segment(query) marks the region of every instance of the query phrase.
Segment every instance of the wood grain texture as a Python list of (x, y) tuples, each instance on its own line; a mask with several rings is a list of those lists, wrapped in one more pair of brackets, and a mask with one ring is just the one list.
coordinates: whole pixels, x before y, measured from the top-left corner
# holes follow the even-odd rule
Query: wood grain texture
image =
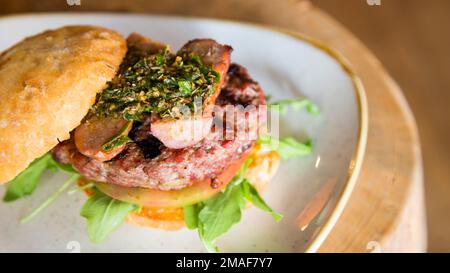
[(321, 248), (321, 252), (368, 252), (367, 245), (379, 244), (383, 251), (401, 251), (416, 252), (425, 251), (426, 246), (423, 195), (422, 166), (419, 141), (415, 122), (398, 86), (391, 78), (381, 64), (360, 41), (336, 21), (306, 1), (238, 1), (234, 0), (222, 1), (192, 0), (188, 5), (176, 0), (155, 1), (115, 1), (111, 0), (83, 1), (81, 7), (68, 7), (58, 1), (41, 1), (31, 2), (20, 1), (0, 1), (0, 12), (65, 10), (114, 11), (147, 12), (157, 14), (177, 14), (229, 19), (261, 23), (295, 30), (319, 39), (341, 52), (349, 61), (353, 69), (361, 78), (366, 88), (369, 106), (369, 135), (366, 154), (359, 179), (348, 205), (336, 226)]

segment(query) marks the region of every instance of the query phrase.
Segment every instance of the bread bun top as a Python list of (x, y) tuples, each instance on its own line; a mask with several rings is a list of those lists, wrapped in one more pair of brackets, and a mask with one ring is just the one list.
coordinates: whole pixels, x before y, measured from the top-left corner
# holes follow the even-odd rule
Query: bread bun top
[(40, 34), (27, 38), (0, 54), (0, 184), (10, 181), (30, 164), (35, 159), (41, 156), (54, 147), (60, 141), (67, 139), (71, 130), (78, 126), (95, 100), (96, 94), (104, 88), (107, 82), (114, 77), (126, 52), (126, 44), (124, 38), (118, 33), (101, 27), (85, 26), (70, 26), (47, 31)]

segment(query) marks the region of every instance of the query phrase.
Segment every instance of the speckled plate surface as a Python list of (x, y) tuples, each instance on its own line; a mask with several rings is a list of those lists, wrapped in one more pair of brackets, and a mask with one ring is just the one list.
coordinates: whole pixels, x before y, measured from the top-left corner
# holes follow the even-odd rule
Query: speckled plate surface
[[(337, 221), (354, 187), (364, 153), (367, 131), (367, 108), (364, 91), (358, 79), (340, 56), (320, 43), (302, 35), (286, 31), (241, 23), (191, 18), (110, 14), (41, 14), (0, 18), (0, 50), (5, 49), (25, 37), (50, 28), (74, 24), (91, 24), (104, 26), (118, 31), (125, 35), (136, 32), (170, 44), (175, 50), (191, 38), (209, 37), (233, 46), (232, 60), (247, 67), (250, 73), (275, 100), (279, 99), (306, 96), (319, 105), (322, 114), (318, 117), (311, 116), (302, 111), (296, 112), (292, 111), (280, 121), (281, 134), (296, 137), (303, 140), (312, 139), (315, 144), (314, 154), (306, 157), (294, 159), (283, 163), (277, 175), (268, 187), (265, 198), (270, 205), (286, 217), (278, 224), (268, 215), (255, 208), (246, 209), (242, 221), (217, 242), (223, 252), (291, 252), (314, 251), (319, 247)], [(26, 224), (20, 224), (19, 219), (52, 193), (66, 178), (64, 174), (47, 174), (34, 194), (28, 198), (10, 204), (0, 203), (0, 251), (65, 252), (76, 250), (87, 252), (198, 252), (205, 251), (195, 231), (184, 230), (169, 232), (125, 225), (115, 232), (104, 243), (93, 245), (87, 240), (85, 220), (78, 215), (85, 198), (82, 194), (62, 195), (38, 217)], [(0, 195), (4, 193), (5, 187), (1, 186)]]

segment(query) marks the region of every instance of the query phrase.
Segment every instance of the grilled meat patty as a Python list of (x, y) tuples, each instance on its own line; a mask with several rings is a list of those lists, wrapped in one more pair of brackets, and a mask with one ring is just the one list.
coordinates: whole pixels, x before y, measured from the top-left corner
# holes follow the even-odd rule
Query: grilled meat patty
[[(128, 36), (127, 43), (129, 50), (117, 76), (99, 96), (92, 110), (74, 132), (74, 141), (79, 152), (86, 156), (102, 161), (108, 161), (114, 158), (125, 149), (126, 145), (118, 145), (105, 150), (103, 144), (120, 134), (128, 134), (132, 124), (123, 118), (125, 114), (136, 119), (141, 116), (140, 111), (149, 106), (148, 99), (149, 85), (159, 85), (159, 91), (151, 91), (157, 96), (153, 98), (153, 107), (160, 110), (177, 105), (188, 106), (190, 101), (173, 85), (183, 73), (190, 73), (190, 78), (198, 81), (196, 85), (192, 85), (193, 81), (182, 81), (187, 89), (194, 88), (196, 98), (201, 98), (203, 111), (190, 117), (180, 118), (171, 115), (162, 117), (157, 111), (152, 111), (151, 118), (151, 134), (162, 142), (168, 148), (179, 149), (192, 146), (208, 135), (213, 121), (211, 110), (220, 91), (229, 66), (230, 60), (231, 47), (222, 45), (211, 39), (197, 39), (189, 41), (177, 52), (179, 58), (176, 66), (177, 58), (173, 59), (175, 55), (166, 50), (166, 46), (135, 33)], [(196, 70), (190, 64), (190, 55), (198, 57), (198, 61), (205, 65)], [(218, 75), (211, 74), (204, 75), (206, 67), (213, 69)], [(130, 95), (128, 90), (133, 87), (136, 91), (130, 93), (140, 96)], [(169, 99), (166, 95), (180, 93)], [(200, 82), (208, 87), (199, 88)], [(113, 110), (123, 108), (119, 114)], [(162, 70), (167, 74), (167, 78), (163, 77)], [(218, 82), (209, 82), (217, 78)], [(150, 79), (151, 83), (144, 79)], [(186, 60), (187, 65), (183, 67)]]
[[(158, 140), (150, 134), (151, 122), (150, 118), (133, 128), (129, 136), (135, 141), (128, 144), (124, 151), (110, 161), (103, 162), (85, 156), (77, 151), (72, 138), (57, 145), (52, 152), (54, 159), (62, 163), (70, 164), (88, 179), (128, 187), (138, 187), (165, 190), (177, 190), (191, 185), (196, 181), (216, 177), (228, 167), (234, 160), (238, 159), (254, 145), (261, 121), (265, 119), (265, 111), (258, 111), (257, 107), (266, 104), (265, 96), (260, 86), (250, 78), (245, 68), (236, 64), (232, 64), (228, 71), (223, 88), (216, 102), (214, 114), (214, 122), (209, 135), (197, 144), (181, 149), (171, 149), (166, 147)], [(244, 107), (234, 108), (234, 122), (229, 123), (229, 118), (225, 118), (231, 114), (228, 107), (239, 105)]]

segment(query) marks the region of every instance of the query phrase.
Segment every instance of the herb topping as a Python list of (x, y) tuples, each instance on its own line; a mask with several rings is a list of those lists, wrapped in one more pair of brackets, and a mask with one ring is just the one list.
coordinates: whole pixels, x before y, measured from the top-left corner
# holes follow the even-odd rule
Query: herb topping
[(118, 74), (112, 81), (108, 82), (106, 89), (97, 96), (96, 104), (92, 107), (92, 111), (98, 116), (105, 117), (109, 116), (122, 117), (128, 120), (142, 121), (145, 115), (156, 112), (160, 118), (168, 117), (177, 118), (181, 117), (180, 107), (189, 107), (190, 111), (195, 111), (194, 99), (199, 97), (203, 101), (212, 94), (215, 86), (220, 80), (220, 76), (215, 70), (202, 64), (199, 57), (185, 51), (180, 51), (175, 55), (167, 48), (156, 54), (150, 55), (140, 53), (136, 48), (130, 48), (120, 69)]

